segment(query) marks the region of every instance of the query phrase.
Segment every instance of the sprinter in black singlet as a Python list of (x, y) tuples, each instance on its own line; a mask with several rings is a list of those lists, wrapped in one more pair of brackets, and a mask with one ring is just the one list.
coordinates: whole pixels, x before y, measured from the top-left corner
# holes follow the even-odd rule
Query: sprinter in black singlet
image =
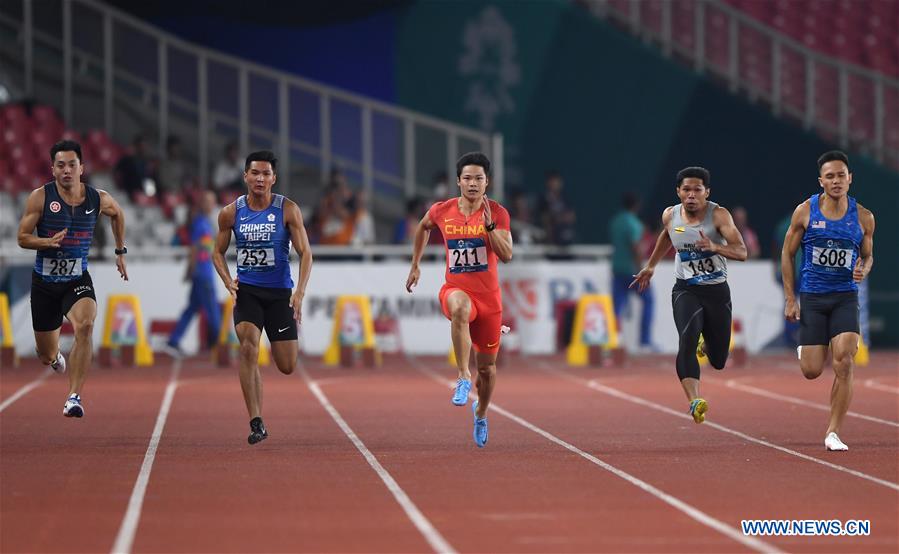
[(18, 245), (23, 248), (38, 250), (32, 277), (31, 308), (37, 353), (42, 362), (58, 373), (66, 372), (67, 363), (58, 346), (63, 315), (69, 320), (74, 328), (75, 340), (69, 355), (69, 392), (62, 414), (67, 417), (83, 417), (84, 411), (80, 394), (92, 356), (92, 332), (97, 310), (96, 298), (88, 268), (88, 256), (98, 216), (102, 213), (110, 217), (116, 245), (117, 268), (123, 280), (128, 280), (124, 256), (127, 251), (124, 244), (125, 225), (123, 213), (119, 205), (107, 192), (94, 188), (80, 181), (83, 171), (81, 147), (76, 141), (64, 140), (53, 145), (50, 151), (51, 167), (54, 180), (30, 193), (18, 230)]

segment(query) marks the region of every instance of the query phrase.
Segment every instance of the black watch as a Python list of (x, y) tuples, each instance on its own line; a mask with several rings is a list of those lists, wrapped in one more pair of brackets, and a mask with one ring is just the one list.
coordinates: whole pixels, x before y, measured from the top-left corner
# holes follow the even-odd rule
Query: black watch
[(485, 226), (485, 230), (488, 232), (489, 232), (493, 231), (496, 227), (496, 222), (491, 222), (490, 224)]
[(128, 253), (127, 247), (123, 246), (124, 247), (120, 249), (116, 248), (114, 251), (116, 255), (123, 255)]

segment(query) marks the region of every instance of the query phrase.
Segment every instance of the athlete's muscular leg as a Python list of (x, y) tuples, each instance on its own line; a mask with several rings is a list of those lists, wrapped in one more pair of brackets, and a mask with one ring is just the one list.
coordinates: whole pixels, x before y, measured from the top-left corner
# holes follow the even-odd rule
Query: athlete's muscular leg
[(298, 353), (298, 340), (284, 340), (271, 342), (272, 356), (279, 371), (286, 375), (292, 374), (296, 366)]
[(52, 331), (34, 331), (37, 353), (40, 360), (43, 365), (48, 365), (54, 361), (59, 351), (59, 347), (60, 327)]
[(496, 382), (497, 366), (496, 368), (497, 353), (488, 354), (476, 352), (476, 359), (478, 370), (477, 386), (478, 396), (478, 405), (476, 415), (480, 418), (485, 417)]
[(835, 375), (831, 393), (831, 415), (826, 435), (832, 432), (839, 434), (842, 423), (850, 404), (853, 392), (853, 380), (854, 358), (858, 347), (859, 335), (853, 332), (844, 332), (833, 338), (831, 342), (833, 357), (833, 367)]
[(72, 324), (75, 338), (73, 347), (70, 352), (67, 364), (67, 371), (69, 378), (70, 388), (69, 395), (75, 393), (80, 394), (86, 375), (86, 371), (92, 360), (92, 336), (97, 307), (96, 302), (90, 298), (82, 298), (73, 305), (66, 316)]
[(458, 377), (470, 380), (471, 376), (469, 365), (469, 361), (472, 344), (469, 327), (472, 304), (470, 299), (466, 293), (460, 290), (454, 290), (448, 296), (446, 302), (451, 320), (451, 334), (455, 356), (459, 373)]
[(804, 376), (808, 379), (815, 379), (821, 375), (827, 355), (828, 345), (802, 345), (800, 349), (800, 367)]
[(259, 341), (261, 336), (261, 330), (252, 323), (243, 320), (235, 326), (240, 345), (239, 349), (240, 381), (245, 401), (250, 418), (261, 417), (262, 405), (262, 394), (263, 388), (258, 366)]

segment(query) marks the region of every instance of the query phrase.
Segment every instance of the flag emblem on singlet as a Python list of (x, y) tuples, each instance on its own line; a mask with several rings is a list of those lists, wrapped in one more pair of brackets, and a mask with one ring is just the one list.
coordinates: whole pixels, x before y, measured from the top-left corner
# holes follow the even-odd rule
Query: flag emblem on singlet
[(826, 221), (820, 220), (812, 223), (812, 228), (821, 229), (827, 228), (826, 227)]

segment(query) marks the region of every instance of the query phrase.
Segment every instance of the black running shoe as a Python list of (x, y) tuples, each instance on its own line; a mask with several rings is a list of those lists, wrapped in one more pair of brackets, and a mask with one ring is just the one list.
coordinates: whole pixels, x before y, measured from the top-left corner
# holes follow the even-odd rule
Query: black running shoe
[(263, 423), (261, 418), (257, 417), (252, 419), (250, 422), (251, 433), (248, 437), (248, 443), (251, 445), (258, 443), (267, 438), (268, 434)]

